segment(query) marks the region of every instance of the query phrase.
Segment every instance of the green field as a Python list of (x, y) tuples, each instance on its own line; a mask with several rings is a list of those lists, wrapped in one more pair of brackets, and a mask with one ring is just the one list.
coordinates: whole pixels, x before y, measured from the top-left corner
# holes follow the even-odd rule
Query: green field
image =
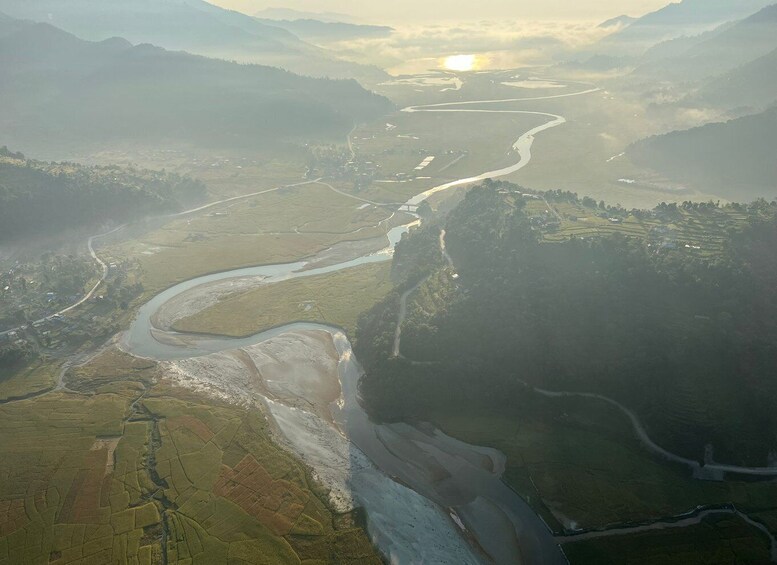
[(389, 262), (356, 267), (335, 273), (292, 280), (225, 297), (221, 302), (175, 324), (174, 329), (178, 331), (216, 334), (238, 337), (252, 335), (264, 329), (295, 321), (319, 322), (344, 327), (351, 335), (359, 315), (377, 303), (394, 289), (390, 279), (391, 266)]
[(363, 203), (336, 193), (322, 185), (307, 185), (274, 192), (215, 208), (191, 217), (176, 220), (127, 242), (101, 251), (105, 257), (134, 257), (139, 261), (142, 272), (142, 279), (147, 296), (181, 281), (210, 273), (256, 265), (291, 262), (310, 256), (339, 242), (361, 240), (386, 234), (386, 225), (375, 225), (391, 216), (392, 211), (372, 206), (361, 208)]

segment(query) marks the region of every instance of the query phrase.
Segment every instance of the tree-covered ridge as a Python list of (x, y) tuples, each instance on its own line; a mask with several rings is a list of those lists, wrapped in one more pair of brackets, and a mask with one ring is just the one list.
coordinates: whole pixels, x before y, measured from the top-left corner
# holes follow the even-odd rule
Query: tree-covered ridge
[(762, 112), (721, 123), (714, 123), (683, 131), (676, 131), (642, 140), (632, 145), (628, 151), (630, 158), (637, 164), (654, 170), (674, 181), (696, 187), (702, 187), (731, 200), (747, 200), (761, 196), (772, 198), (777, 192), (777, 164), (774, 159), (774, 147), (777, 142), (777, 107), (772, 107)]
[[(474, 189), (445, 222), (446, 242), (457, 272), (436, 265), (426, 270), (432, 275), (413, 296), (402, 334), (402, 359), (391, 359), (386, 347), (396, 322), (396, 296), (363, 317), (358, 336), (357, 353), (367, 368), (362, 391), (374, 414), (385, 419), (423, 418), (434, 410), (480, 405), (489, 410), (507, 409), (528, 396), (524, 382), (547, 389), (602, 393), (636, 410), (661, 446), (700, 460), (709, 444), (718, 460), (764, 464), (777, 445), (777, 382), (777, 303), (773, 290), (777, 285), (777, 203), (757, 202), (751, 205), (664, 205), (646, 214), (670, 231), (704, 217), (712, 227), (735, 212), (742, 218), (737, 229), (721, 228), (715, 236), (726, 238), (721, 252), (705, 255), (683, 245), (657, 245), (649, 239), (620, 234), (548, 243), (527, 210), (533, 199), (516, 195), (516, 188), (497, 183)], [(434, 239), (423, 231), (439, 233), (440, 226), (429, 226), (397, 249), (396, 264), (406, 263), (407, 248), (433, 245)]]
[(26, 159), (21, 153), (13, 153), (3, 146), (0, 150), (0, 240), (10, 240), (38, 234), (52, 234), (73, 226), (98, 225), (111, 221), (119, 223), (150, 214), (157, 214), (179, 210), (183, 205), (204, 199), (207, 189), (202, 182), (172, 173), (117, 166), (86, 166), (73, 163), (51, 163)]
[(144, 44), (134, 46), (122, 38), (90, 43), (48, 24), (0, 18), (0, 95), (8, 111), (0, 114), (1, 142), (52, 154), (68, 154), (113, 144), (137, 144), (168, 147), (176, 145), (248, 150), (302, 140), (343, 138), (355, 122), (374, 119), (393, 110), (393, 105), (385, 98), (363, 89), (355, 80), (332, 80), (295, 75), (279, 68), (212, 59)]

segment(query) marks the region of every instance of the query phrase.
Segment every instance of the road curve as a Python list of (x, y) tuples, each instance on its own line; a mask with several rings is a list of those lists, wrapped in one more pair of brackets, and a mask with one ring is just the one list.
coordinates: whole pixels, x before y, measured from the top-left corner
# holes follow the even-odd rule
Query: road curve
[(650, 451), (668, 461), (684, 465), (690, 468), (696, 477), (709, 476), (715, 473), (732, 473), (741, 475), (765, 477), (777, 477), (777, 467), (748, 467), (716, 463), (710, 463), (702, 465), (697, 461), (680, 456), (665, 449), (651, 439), (636, 413), (615, 400), (600, 394), (563, 391), (551, 391), (529, 386), (534, 392), (549, 398), (569, 398), (573, 397), (599, 400), (607, 403), (619, 409), (629, 419), (636, 434), (641, 443)]
[[(108, 273), (108, 267), (99, 257), (94, 248), (95, 241), (121, 231), (130, 224), (125, 223), (106, 232), (90, 236), (87, 241), (87, 248), (90, 255), (97, 264), (101, 270), (101, 276), (94, 286), (75, 303), (61, 310), (34, 321), (9, 329), (0, 332), (0, 336), (6, 335), (14, 331), (18, 331), (24, 326), (45, 321), (57, 316), (63, 315), (77, 308), (92, 298), (101, 284), (106, 280)], [(146, 219), (172, 219), (203, 211), (227, 203), (234, 202), (277, 191), (284, 189), (317, 183), (322, 180), (321, 178), (293, 184), (280, 186), (248, 194), (228, 198), (206, 204), (201, 206), (176, 213), (158, 216), (151, 216)]]

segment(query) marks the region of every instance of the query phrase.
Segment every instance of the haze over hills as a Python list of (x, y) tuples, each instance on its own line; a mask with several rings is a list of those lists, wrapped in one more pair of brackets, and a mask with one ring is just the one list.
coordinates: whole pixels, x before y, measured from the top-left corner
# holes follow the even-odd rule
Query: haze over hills
[(344, 40), (365, 37), (385, 37), (391, 34), (394, 30), (390, 27), (324, 21), (306, 18), (306, 19), (283, 20), (265, 19), (258, 19), (263, 23), (284, 29), (305, 40), (314, 41), (331, 41)]
[(777, 3), (766, 7), (741, 21), (695, 38), (673, 42), (674, 50), (665, 50), (663, 58), (655, 57), (660, 46), (654, 49), (651, 57), (654, 61), (638, 68), (634, 73), (685, 81), (702, 79), (726, 72), (762, 56), (777, 48)]
[(712, 80), (701, 88), (693, 97), (691, 102), (696, 101), (705, 104), (742, 111), (747, 110), (755, 111), (777, 102), (777, 48), (766, 55), (748, 63)]
[(634, 162), (654, 170), (675, 181), (689, 184), (697, 188), (702, 186), (719, 195), (733, 201), (747, 201), (758, 197), (773, 198), (777, 195), (777, 163), (774, 149), (777, 145), (777, 108), (773, 107), (761, 113), (736, 119), (723, 123), (715, 123), (685, 131), (678, 131), (644, 140), (633, 145), (628, 152)]
[(607, 20), (598, 25), (599, 28), (621, 28), (626, 27), (637, 21), (638, 18), (626, 15), (622, 15)]
[(97, 0), (42, 0), (34, 2), (23, 0), (0, 0), (0, 11), (13, 17), (49, 23), (85, 39), (98, 41), (113, 37), (122, 37), (134, 43), (149, 43), (173, 50), (184, 50), (196, 54), (224, 58), (241, 62), (266, 64), (313, 76), (340, 78), (357, 78), (367, 80), (380, 80), (386, 76), (379, 69), (338, 60), (334, 55), (304, 42), (285, 29), (263, 23), (256, 19), (241, 13), (220, 8), (201, 0), (124, 0), (120, 2)]
[(305, 136), (340, 139), (358, 120), (373, 118), (391, 110), (390, 101), (366, 91), (354, 81), (306, 78), (278, 69), (254, 65), (241, 65), (144, 45), (133, 46), (125, 40), (113, 39), (97, 43), (87, 42), (50, 25), (3, 18), (0, 22), (0, 87), (5, 105), (14, 111), (2, 113), (3, 144), (48, 153), (106, 143), (166, 142), (210, 147), (229, 146), (255, 147)]
[(639, 18), (624, 29), (606, 38), (600, 43), (598, 51), (605, 51), (613, 49), (625, 50), (634, 55), (640, 54), (656, 43), (686, 35), (694, 35), (714, 28), (726, 22), (746, 17), (771, 3), (767, 0), (683, 0), (677, 3), (673, 3)]
[(359, 24), (363, 23), (359, 19), (347, 14), (332, 12), (321, 12), (303, 11), (281, 7), (270, 7), (259, 11), (254, 15), (258, 18), (274, 20), (285, 20), (289, 21), (305, 19), (308, 20), (314, 20), (329, 23), (342, 23)]
[(184, 205), (202, 201), (206, 196), (206, 186), (200, 181), (170, 173), (114, 166), (90, 167), (69, 163), (49, 163), (32, 160), (0, 147), (0, 242), (60, 233), (74, 227), (99, 226), (109, 221), (121, 223), (149, 214), (169, 213), (178, 210)]
[[(411, 565), (422, 562), (479, 565), (777, 564), (777, 7), (760, 0), (687, 0), (633, 19), (672, 0), (556, 0), (549, 2), (418, 0), (279, 0), (280, 7), (249, 15), (276, 0), (0, 0), (0, 564), (68, 565)], [(365, 20), (305, 10), (353, 11)]]

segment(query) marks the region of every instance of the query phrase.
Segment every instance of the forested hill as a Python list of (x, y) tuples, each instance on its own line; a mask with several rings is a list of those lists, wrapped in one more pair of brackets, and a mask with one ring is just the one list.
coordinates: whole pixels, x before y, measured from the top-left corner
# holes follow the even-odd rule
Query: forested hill
[(87, 42), (49, 25), (0, 17), (0, 96), (7, 111), (0, 113), (0, 142), (38, 153), (55, 149), (90, 148), (114, 143), (181, 144), (222, 148), (240, 147), (247, 150), (288, 140), (332, 139), (344, 137), (355, 122), (377, 117), (393, 109), (389, 100), (367, 91), (354, 81), (306, 78), (276, 68), (232, 63), (144, 45), (134, 46), (124, 40), (112, 39), (97, 43)]
[(9, 152), (4, 146), (0, 151), (0, 241), (5, 242), (40, 235), (52, 235), (69, 228), (93, 225), (97, 227), (109, 221), (119, 223), (150, 214), (157, 214), (179, 210), (182, 206), (203, 200), (206, 195), (206, 187), (199, 181), (169, 173), (119, 167), (88, 167), (70, 163), (48, 163), (26, 159), (22, 154)]
[(749, 200), (758, 197), (773, 198), (777, 193), (777, 162), (774, 158), (774, 148), (777, 143), (777, 106), (763, 112), (722, 123), (715, 123), (684, 131), (677, 131), (643, 140), (631, 146), (627, 152), (635, 163), (653, 169), (669, 179), (692, 186), (734, 201)]
[[(364, 316), (359, 324), (356, 353), (367, 371), (361, 390), (373, 414), (384, 419), (426, 419), (431, 414), (479, 405), (489, 413), (510, 413), (518, 403), (532, 400), (522, 380), (541, 388), (605, 394), (636, 410), (660, 445), (701, 461), (706, 445), (713, 444), (718, 460), (763, 464), (777, 445), (777, 314), (777, 203), (756, 202), (750, 206), (705, 204), (665, 205), (654, 211), (634, 211), (655, 237), (650, 240), (622, 235), (563, 239), (551, 244), (525, 208), (528, 201), (507, 185), (493, 184), (472, 190), (445, 222), (447, 246), (455, 265), (457, 277), (438, 258), (437, 235), (441, 226), (426, 227), (396, 248), (395, 276), (410, 278), (400, 290), (411, 287), (424, 273), (432, 275), (412, 297), (402, 335), (401, 359), (390, 359), (397, 312), (397, 294)], [(697, 241), (721, 241), (720, 251), (706, 252), (702, 246), (685, 244), (677, 234), (683, 228)]]

